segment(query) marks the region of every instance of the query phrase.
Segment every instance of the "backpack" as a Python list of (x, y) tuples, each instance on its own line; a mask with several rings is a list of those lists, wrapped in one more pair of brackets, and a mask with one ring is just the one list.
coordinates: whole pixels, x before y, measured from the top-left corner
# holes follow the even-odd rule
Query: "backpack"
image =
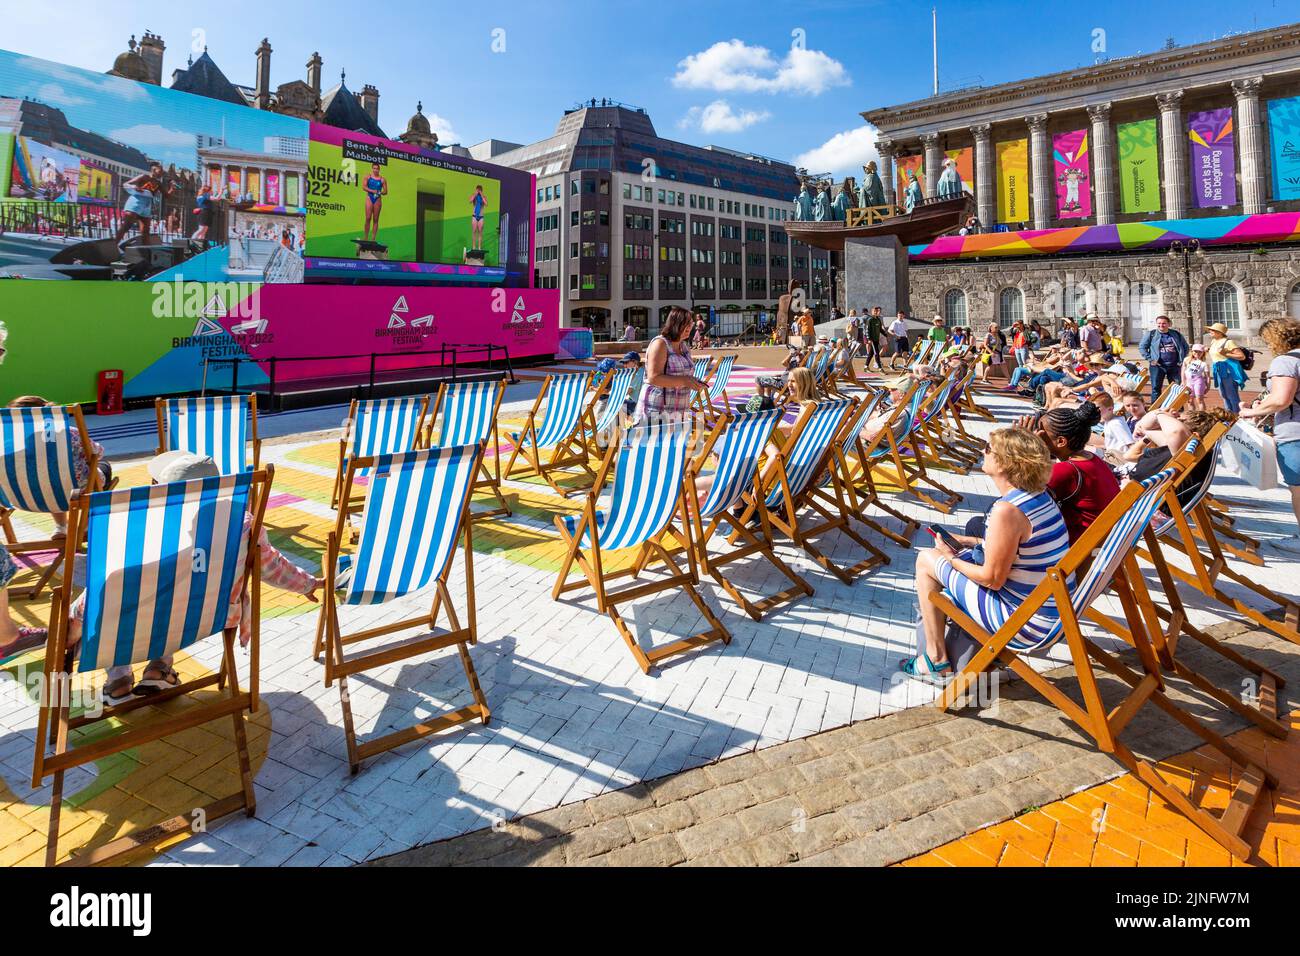
[(1249, 348), (1241, 347), (1245, 357), (1240, 363), (1244, 371), (1251, 371), (1254, 367), (1258, 351)]

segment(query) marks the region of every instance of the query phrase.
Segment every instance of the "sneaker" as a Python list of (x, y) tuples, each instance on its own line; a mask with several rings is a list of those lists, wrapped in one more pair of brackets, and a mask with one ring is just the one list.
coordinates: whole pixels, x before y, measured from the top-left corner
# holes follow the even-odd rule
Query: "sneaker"
[(48, 632), (46, 628), (19, 627), (17, 637), (12, 643), (5, 645), (0, 645), (0, 661), (2, 661), (45, 645), (48, 638)]

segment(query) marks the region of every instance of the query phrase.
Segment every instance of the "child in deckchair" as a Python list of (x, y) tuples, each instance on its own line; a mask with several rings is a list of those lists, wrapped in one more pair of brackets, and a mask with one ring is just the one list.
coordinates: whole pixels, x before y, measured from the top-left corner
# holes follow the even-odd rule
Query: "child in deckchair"
[[(1024, 429), (1013, 427), (992, 431), (982, 470), (993, 482), (1000, 496), (990, 509), (985, 536), (952, 535), (963, 550), (954, 552), (938, 537), (935, 547), (922, 550), (917, 557), (915, 579), (920, 607), (917, 654), (900, 662), (900, 669), (909, 677), (934, 684), (945, 685), (954, 674), (953, 660), (959, 662), (976, 648), (974, 640), (957, 631), (950, 646), (946, 639), (947, 617), (931, 598), (945, 589), (957, 604), (992, 633), (1001, 627), (1069, 549), (1068, 531), (1060, 510), (1047, 489), (1053, 465), (1049, 450), (1039, 437)], [(1020, 633), (1029, 640), (1046, 637), (1058, 618), (1054, 601), (1049, 601), (1028, 621)]]
[[(89, 467), (82, 444), (78, 437), (72, 444), (72, 457), (75, 477), (78, 487), (84, 489), (89, 479)], [(110, 486), (112, 478), (112, 466), (103, 456), (103, 447), (92, 440), (92, 450), (97, 457), (97, 468), (99, 472), (99, 487), (103, 489)], [(37, 408), (48, 407), (55, 404), (40, 396), (26, 395), (10, 400), (8, 408)], [(56, 527), (50, 539), (56, 540), (66, 536), (67, 516), (63, 513), (55, 513), (51, 516)]]
[[(149, 696), (180, 684), (179, 676), (172, 666), (172, 656), (165, 656), (149, 662), (139, 682), (134, 682), (130, 665), (110, 668), (102, 694), (106, 704), (115, 705), (134, 696)], [(315, 591), (323, 585), (323, 579), (299, 568), (271, 544), (264, 527), (258, 539), (262, 583), (283, 590), (303, 595), (310, 601), (316, 602)], [(199, 456), (183, 451), (170, 451), (155, 457), (147, 467), (154, 485), (220, 476), (219, 469), (210, 456)], [(243, 583), (240, 579), (233, 588), (227, 627), (238, 627), (241, 646), (247, 646), (250, 639), (252, 619), (249, 603), (243, 599)], [(75, 646), (80, 637), (85, 605), (84, 593), (73, 605), (68, 631), (69, 647)], [(253, 519), (250, 513), (245, 517), (244, 534)]]
[(7, 585), (19, 569), (4, 546), (0, 543), (0, 662), (19, 654), (44, 645), (47, 641), (48, 633), (46, 629), (20, 626), (12, 620), (9, 614)]

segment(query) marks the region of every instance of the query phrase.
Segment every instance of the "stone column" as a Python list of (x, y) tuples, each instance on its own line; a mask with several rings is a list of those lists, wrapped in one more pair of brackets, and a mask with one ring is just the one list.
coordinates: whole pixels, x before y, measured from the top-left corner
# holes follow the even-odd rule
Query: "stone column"
[(1052, 184), (1051, 150), (1047, 133), (1048, 113), (1034, 114), (1026, 118), (1030, 135), (1030, 159), (1031, 165), (1033, 225), (1035, 229), (1048, 229), (1055, 216), (1056, 194)]
[(1243, 213), (1248, 215), (1265, 212), (1266, 176), (1261, 117), (1259, 99), (1259, 90), (1262, 84), (1262, 77), (1253, 77), (1234, 81), (1231, 85), (1236, 99), (1236, 125), (1240, 146), (1241, 201)]
[(977, 215), (983, 229), (991, 230), (997, 218), (997, 195), (995, 163), (990, 124), (980, 124), (970, 128), (975, 140), (975, 191), (977, 206)]
[(937, 193), (937, 186), (944, 156), (939, 144), (939, 135), (935, 133), (927, 133), (920, 137), (924, 150), (925, 178), (925, 194), (926, 198), (934, 197)]
[(1117, 208), (1115, 183), (1113, 177), (1114, 161), (1114, 144), (1110, 120), (1111, 104), (1107, 102), (1086, 107), (1091, 121), (1092, 182), (1094, 190), (1096, 224), (1109, 225), (1115, 222)]
[(891, 139), (877, 139), (876, 148), (880, 158), (878, 173), (880, 175), (886, 204), (892, 207), (896, 204), (895, 185), (896, 177), (893, 162), (895, 150), (895, 145)]
[(1181, 105), (1183, 90), (1177, 90), (1157, 95), (1156, 100), (1160, 115), (1160, 127), (1163, 189), (1165, 205), (1165, 214), (1168, 219), (1185, 218), (1187, 211), (1187, 175), (1188, 137), (1182, 119)]

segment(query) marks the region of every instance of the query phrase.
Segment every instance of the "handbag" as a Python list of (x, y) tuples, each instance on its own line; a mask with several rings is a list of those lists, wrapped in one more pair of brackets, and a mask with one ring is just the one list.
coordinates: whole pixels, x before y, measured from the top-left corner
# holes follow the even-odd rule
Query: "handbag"
[(1278, 488), (1276, 446), (1275, 438), (1243, 420), (1238, 420), (1224, 436), (1220, 444), (1221, 460), (1225, 471), (1232, 473), (1257, 489), (1264, 491)]

